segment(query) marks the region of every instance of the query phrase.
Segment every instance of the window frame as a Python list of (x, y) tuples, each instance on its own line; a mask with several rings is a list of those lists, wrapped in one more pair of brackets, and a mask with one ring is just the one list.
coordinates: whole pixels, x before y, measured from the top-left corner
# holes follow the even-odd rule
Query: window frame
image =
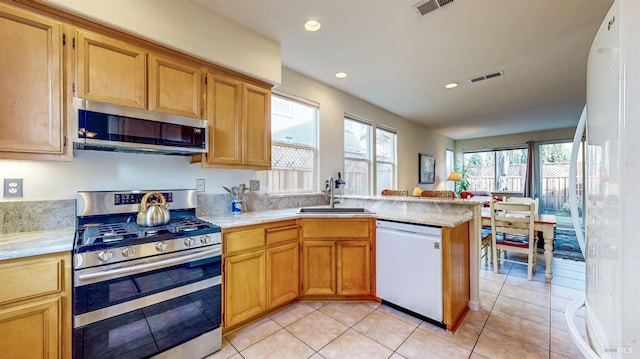
[[(496, 155), (497, 152), (509, 151), (522, 150), (526, 153), (527, 149), (526, 144), (520, 144), (518, 145), (507, 146), (501, 147), (476, 149), (463, 151), (463, 167), (468, 175), (468, 166), (466, 161), (465, 156), (476, 153), (492, 153), (494, 157), (493, 164), (493, 173), (494, 185), (492, 189), (480, 189), (474, 188), (474, 190), (485, 190), (494, 193), (503, 194), (507, 195), (511, 193), (516, 194), (522, 194), (524, 189), (522, 190), (497, 190), (498, 180), (498, 167), (496, 161), (497, 160)], [(467, 177), (466, 179), (472, 183), (474, 182)], [(527, 158), (527, 162), (532, 159)], [(526, 182), (526, 178), (524, 178), (524, 182)]]
[[(375, 181), (376, 193), (380, 193), (383, 188), (379, 187), (378, 178), (378, 164), (382, 164), (391, 165), (392, 170), (391, 179), (391, 184), (390, 189), (397, 188), (398, 184), (398, 173), (397, 169), (398, 163), (397, 142), (397, 131), (394, 129), (380, 124), (376, 124), (375, 129), (375, 141), (374, 145), (376, 150), (375, 153)], [(392, 162), (382, 160), (378, 160), (378, 135), (377, 130), (388, 132), (387, 133), (393, 135), (393, 158)]]
[[(319, 130), (320, 108), (318, 103), (289, 94), (278, 91), (273, 91), (271, 96), (314, 109), (313, 127), (314, 131), (313, 138), (315, 146), (291, 143), (274, 139), (272, 134), (271, 142), (272, 152), (275, 146), (301, 150), (308, 150), (313, 152), (313, 161), (311, 178), (310, 182), (311, 188), (307, 190), (290, 189), (282, 190), (276, 190), (273, 188), (274, 184), (274, 172), (273, 155), (272, 158), (272, 169), (265, 171), (265, 176), (263, 177), (266, 182), (267, 192), (274, 194), (306, 194), (319, 192)], [(282, 115), (282, 113), (274, 113), (275, 106), (272, 106), (272, 117), (276, 114)], [(297, 171), (293, 167), (288, 170)], [(286, 170), (288, 168), (281, 168)]]
[[(374, 157), (373, 151), (374, 147), (373, 131), (374, 127), (372, 122), (363, 118), (350, 114), (345, 113), (343, 117), (343, 137), (346, 123), (348, 121), (356, 122), (367, 127), (368, 131), (367, 142), (367, 158), (365, 159), (360, 157), (348, 156), (346, 149), (346, 142), (343, 143), (343, 161), (344, 177), (347, 184), (345, 185), (344, 194), (349, 195), (371, 195), (371, 193), (374, 183), (373, 169)], [(349, 191), (350, 185), (345, 164), (347, 160), (366, 163), (367, 177), (367, 191), (364, 193), (352, 193)]]

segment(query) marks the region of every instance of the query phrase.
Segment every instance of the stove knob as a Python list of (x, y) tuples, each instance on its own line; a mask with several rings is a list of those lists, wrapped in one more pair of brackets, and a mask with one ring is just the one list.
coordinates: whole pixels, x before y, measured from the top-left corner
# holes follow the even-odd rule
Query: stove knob
[(191, 247), (193, 245), (195, 241), (192, 237), (189, 237), (184, 240), (184, 245), (187, 247)]
[(107, 251), (103, 251), (99, 252), (97, 256), (100, 261), (105, 262), (109, 261), (111, 259), (113, 252), (112, 254), (111, 250), (105, 250)]
[(201, 236), (200, 240), (202, 244), (207, 244), (211, 242), (211, 238), (207, 235), (202, 235), (204, 236)]
[(167, 248), (167, 243), (163, 241), (162, 242), (158, 242), (155, 247), (157, 251), (162, 252), (166, 250)]
[(136, 251), (135, 248), (134, 248), (124, 247), (121, 252), (123, 257), (130, 258), (134, 256)]

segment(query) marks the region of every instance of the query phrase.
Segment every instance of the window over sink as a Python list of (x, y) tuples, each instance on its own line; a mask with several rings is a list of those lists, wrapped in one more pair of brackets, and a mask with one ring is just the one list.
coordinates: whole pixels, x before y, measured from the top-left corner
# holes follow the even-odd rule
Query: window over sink
[(307, 100), (295, 98), (291, 96), (278, 93), (271, 96), (272, 102), (271, 130), (272, 134), (272, 170), (266, 171), (266, 179), (268, 191), (272, 193), (301, 193), (318, 191), (317, 184), (318, 152), (318, 104)]

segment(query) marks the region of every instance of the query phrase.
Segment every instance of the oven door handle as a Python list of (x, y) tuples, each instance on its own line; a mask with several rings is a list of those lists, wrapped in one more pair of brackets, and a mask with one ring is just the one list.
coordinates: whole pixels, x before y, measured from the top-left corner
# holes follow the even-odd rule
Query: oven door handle
[(84, 274), (79, 274), (78, 277), (79, 281), (104, 277), (134, 273), (151, 270), (158, 268), (162, 268), (170, 265), (179, 264), (187, 262), (204, 257), (215, 255), (221, 255), (221, 249), (214, 249), (193, 254), (175, 257), (173, 258), (150, 263), (146, 263), (129, 267), (118, 268), (104, 271)]

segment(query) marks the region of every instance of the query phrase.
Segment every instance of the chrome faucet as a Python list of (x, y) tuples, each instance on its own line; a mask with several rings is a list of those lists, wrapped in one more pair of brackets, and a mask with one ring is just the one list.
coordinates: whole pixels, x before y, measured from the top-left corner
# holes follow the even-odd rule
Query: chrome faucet
[(334, 208), (336, 202), (339, 203), (339, 199), (337, 202), (335, 198), (334, 192), (334, 188), (339, 188), (341, 184), (342, 186), (346, 182), (343, 180), (340, 172), (338, 172), (338, 179), (336, 180), (335, 181), (333, 176), (330, 176), (328, 180), (326, 182), (326, 190), (328, 190), (330, 199), (329, 200), (329, 204), (331, 208)]

